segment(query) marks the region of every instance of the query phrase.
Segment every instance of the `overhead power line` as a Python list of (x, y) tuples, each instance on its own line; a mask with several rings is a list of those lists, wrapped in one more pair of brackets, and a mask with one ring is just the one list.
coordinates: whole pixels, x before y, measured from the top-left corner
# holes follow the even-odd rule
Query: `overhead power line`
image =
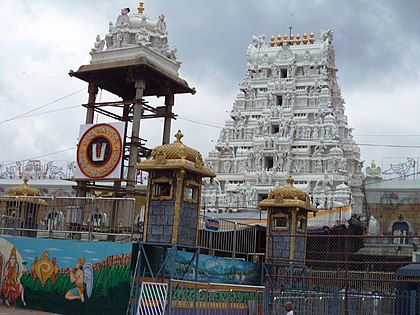
[(1, 166), (13, 165), (14, 164), (17, 162), (24, 162), (26, 161), (40, 159), (40, 158), (49, 156), (57, 154), (76, 149), (76, 147), (72, 147), (70, 148), (69, 148), (53, 152), (44, 154), (37, 156), (32, 157), (30, 158), (22, 159), (20, 160), (7, 163), (1, 164)]
[(84, 90), (86, 90), (86, 88), (84, 88), (77, 91), (71, 93), (46, 104), (40, 106), (29, 111), (10, 118), (3, 121), (0, 121), (0, 124), (3, 124), (7, 122), (15, 120), (19, 118), (22, 118), (28, 115), (29, 114), (34, 112), (42, 108), (44, 108), (60, 101), (78, 93)]

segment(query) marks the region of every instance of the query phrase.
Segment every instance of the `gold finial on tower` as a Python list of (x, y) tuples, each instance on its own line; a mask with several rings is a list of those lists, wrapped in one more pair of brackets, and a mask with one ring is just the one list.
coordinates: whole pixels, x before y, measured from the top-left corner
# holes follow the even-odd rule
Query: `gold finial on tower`
[(275, 43), (275, 39), (274, 35), (272, 35), (270, 41), (270, 47), (274, 47)]
[(307, 36), (307, 34), (306, 31), (303, 35), (303, 40), (302, 41), (304, 45), (306, 45), (308, 41)]
[(143, 14), (144, 8), (144, 3), (145, 2), (141, 1), (140, 0), (138, 8), (138, 12), (140, 15)]
[(289, 174), (288, 180), (287, 178), (287, 183), (292, 186), (293, 186), (294, 180)]
[(296, 44), (299, 45), (300, 45), (301, 41), (299, 32), (296, 36)]
[(315, 40), (314, 39), (314, 33), (312, 32), (311, 31), (310, 36), (309, 42), (312, 44), (313, 44)]
[(277, 37), (276, 45), (279, 46), (280, 46), (281, 42), (281, 36), (280, 33)]
[(295, 41), (294, 39), (294, 35), (292, 34), (290, 34), (290, 42), (289, 40), (290, 44), (290, 45), (294, 45)]
[(175, 134), (175, 136), (177, 140), (173, 141), (176, 143), (182, 143), (181, 140), (181, 139), (184, 135), (182, 134), (181, 130), (177, 130), (179, 131)]

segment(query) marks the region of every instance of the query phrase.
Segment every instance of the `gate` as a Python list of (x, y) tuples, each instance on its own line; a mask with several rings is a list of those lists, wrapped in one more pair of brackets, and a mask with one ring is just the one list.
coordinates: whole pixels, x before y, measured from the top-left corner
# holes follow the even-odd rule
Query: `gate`
[(136, 314), (139, 315), (161, 315), (165, 314), (166, 303), (168, 290), (168, 285), (165, 283), (143, 282), (141, 285), (139, 301)]

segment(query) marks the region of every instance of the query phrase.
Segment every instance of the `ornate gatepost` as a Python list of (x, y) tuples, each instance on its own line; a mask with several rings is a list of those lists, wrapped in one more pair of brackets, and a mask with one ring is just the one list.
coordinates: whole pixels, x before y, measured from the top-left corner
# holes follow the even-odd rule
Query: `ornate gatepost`
[(266, 255), (266, 265), (268, 273), (268, 288), (271, 296), (269, 300), (273, 302), (275, 296), (278, 296), (282, 292), (299, 289), (302, 289), (305, 285), (305, 274), (306, 270), (305, 266), (306, 248), (307, 239), (306, 239), (308, 216), (309, 211), (315, 214), (317, 211), (311, 204), (308, 195), (303, 191), (293, 186), (293, 179), (289, 177), (286, 185), (273, 189), (270, 193), (267, 199), (262, 200), (258, 207), (267, 209)]
[(199, 220), (202, 177), (215, 177), (214, 173), (204, 165), (201, 154), (196, 150), (184, 145), (181, 141), (182, 134), (179, 130), (175, 136), (176, 140), (172, 143), (159, 146), (153, 149), (150, 159), (140, 162), (136, 168), (149, 172), (147, 205), (145, 217), (143, 241), (147, 242), (195, 246), (197, 237)]
[[(202, 181), (203, 177), (215, 177), (214, 173), (203, 164), (202, 156), (198, 151), (183, 144), (181, 140), (183, 136), (180, 129), (175, 136), (176, 140), (172, 143), (159, 146), (153, 149), (149, 159), (141, 162), (137, 165), (137, 169), (148, 172), (147, 204), (144, 223), (143, 242), (139, 244), (138, 256), (135, 279), (136, 291), (135, 305), (140, 309), (148, 305), (142, 305), (143, 293), (156, 287), (165, 287), (165, 291), (171, 284), (171, 279), (184, 280), (189, 271), (198, 270), (199, 249), (196, 245), (200, 220), (200, 205)], [(184, 271), (180, 272), (174, 271), (179, 264), (178, 251), (189, 251), (192, 255), (188, 265)], [(194, 281), (198, 282), (198, 272), (194, 272)], [(171, 305), (171, 295), (169, 295), (169, 305)]]

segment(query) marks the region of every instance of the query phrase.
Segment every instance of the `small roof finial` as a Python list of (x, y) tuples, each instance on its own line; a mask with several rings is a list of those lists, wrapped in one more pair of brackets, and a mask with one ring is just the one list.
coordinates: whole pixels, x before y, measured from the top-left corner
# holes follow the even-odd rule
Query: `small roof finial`
[(182, 143), (181, 140), (181, 139), (184, 135), (182, 134), (181, 130), (177, 130), (179, 131), (175, 134), (175, 136), (177, 140), (173, 141), (176, 143)]
[(138, 12), (140, 15), (143, 14), (144, 8), (144, 3), (145, 2), (141, 1), (140, 0), (138, 8)]
[(290, 175), (287, 180), (287, 183), (292, 186), (293, 186), (294, 180)]

